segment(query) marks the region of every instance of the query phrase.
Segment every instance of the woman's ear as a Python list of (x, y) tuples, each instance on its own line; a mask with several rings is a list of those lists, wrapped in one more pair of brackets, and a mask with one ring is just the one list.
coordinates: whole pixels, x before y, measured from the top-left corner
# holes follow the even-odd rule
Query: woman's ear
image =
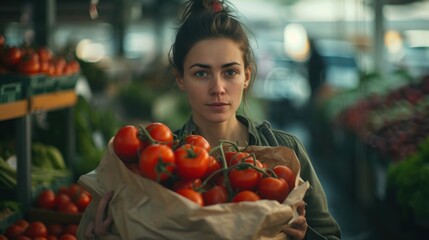
[(245, 89), (249, 86), (251, 78), (252, 73), (252, 69), (251, 67), (247, 67), (245, 70), (245, 76), (244, 87)]
[(183, 82), (183, 77), (180, 77), (182, 76), (176, 74), (176, 82), (180, 90), (185, 90), (184, 81)]

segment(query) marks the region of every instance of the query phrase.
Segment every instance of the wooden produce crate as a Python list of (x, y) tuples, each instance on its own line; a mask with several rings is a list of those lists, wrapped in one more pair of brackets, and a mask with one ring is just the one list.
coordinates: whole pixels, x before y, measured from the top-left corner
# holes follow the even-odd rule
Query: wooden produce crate
[(83, 213), (79, 213), (73, 214), (59, 212), (51, 210), (47, 210), (34, 208), (30, 208), (27, 213), (27, 217), (29, 221), (41, 221), (47, 224), (53, 223), (68, 224), (79, 224), (80, 221), (82, 217)]

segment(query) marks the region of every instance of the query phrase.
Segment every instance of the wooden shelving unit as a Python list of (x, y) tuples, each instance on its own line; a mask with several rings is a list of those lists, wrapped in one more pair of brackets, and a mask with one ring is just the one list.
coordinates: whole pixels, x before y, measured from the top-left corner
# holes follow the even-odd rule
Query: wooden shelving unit
[(64, 132), (65, 141), (67, 141), (67, 151), (65, 155), (66, 164), (70, 167), (74, 158), (75, 150), (75, 145), (74, 141), (75, 137), (74, 126), (74, 114), (73, 107), (77, 100), (77, 96), (74, 90), (35, 95), (26, 99), (4, 104), (0, 104), (0, 121), (16, 119), (17, 161), (17, 196), (18, 200), (26, 211), (31, 205), (32, 198), (31, 175), (31, 114), (40, 111), (49, 111), (63, 109), (66, 113), (65, 125), (66, 132)]
[(26, 100), (22, 100), (10, 103), (0, 104), (0, 120), (6, 120), (21, 117), (27, 114), (28, 110), (28, 101)]

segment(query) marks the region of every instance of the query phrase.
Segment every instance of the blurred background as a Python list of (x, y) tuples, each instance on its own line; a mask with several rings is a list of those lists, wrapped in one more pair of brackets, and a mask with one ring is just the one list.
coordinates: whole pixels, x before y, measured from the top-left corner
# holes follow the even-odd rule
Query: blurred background
[[(256, 121), (269, 120), (274, 127), (293, 133), (301, 139), (308, 151), (326, 191), (332, 213), (341, 226), (344, 239), (424, 239), (429, 233), (429, 82), (429, 0), (230, 0), (249, 28), (258, 64), (257, 78), (250, 99), (243, 110)], [(177, 15), (182, 0), (47, 0), (19, 1), (1, 0), (0, 5), (0, 32), (4, 37), (4, 46), (48, 47), (56, 56), (71, 56), (79, 62), (80, 72), (74, 90), (77, 96), (72, 113), (61, 111), (38, 111), (31, 114), (31, 141), (54, 145), (65, 155), (74, 157), (68, 161), (75, 179), (96, 167), (109, 140), (120, 126), (130, 123), (143, 124), (154, 121), (164, 122), (173, 129), (179, 128), (189, 118), (189, 109), (185, 97), (176, 88), (171, 75), (165, 70), (168, 63), (167, 54), (174, 38)], [(8, 141), (18, 136), (13, 126), (18, 119), (13, 118), (0, 121), (2, 152), (4, 160), (10, 156), (7, 152)], [(67, 155), (68, 142), (62, 141), (67, 133), (73, 134), (75, 154)], [(64, 131), (64, 115), (72, 119), (72, 133)]]

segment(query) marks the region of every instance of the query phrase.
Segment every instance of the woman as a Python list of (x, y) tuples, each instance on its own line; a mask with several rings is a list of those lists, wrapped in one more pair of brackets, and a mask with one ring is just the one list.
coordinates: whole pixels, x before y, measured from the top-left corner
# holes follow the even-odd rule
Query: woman
[[(284, 232), (294, 239), (340, 239), (340, 229), (328, 210), (326, 196), (303, 146), (296, 137), (284, 132), (271, 129), (267, 122), (257, 125), (244, 116), (237, 115), (237, 111), (246, 93), (248, 93), (254, 80), (253, 76), (256, 71), (255, 63), (247, 35), (242, 25), (230, 12), (225, 2), (194, 0), (187, 3), (183, 18), (183, 22), (178, 30), (175, 41), (170, 52), (170, 62), (175, 71), (176, 81), (180, 89), (187, 94), (192, 113), (191, 118), (183, 127), (175, 132), (179, 136), (188, 133), (199, 134), (206, 138), (212, 146), (217, 146), (220, 140), (229, 140), (237, 143), (242, 146), (251, 145), (272, 146), (281, 145), (294, 149), (301, 164), (301, 177), (310, 183), (311, 187), (303, 202), (299, 205), (298, 212), (300, 216), (289, 226), (285, 226)], [(87, 236), (92, 236), (93, 231), (98, 234), (103, 234), (113, 221), (110, 216), (104, 221), (102, 215), (111, 195), (109, 194), (102, 198), (94, 224), (88, 227)]]

